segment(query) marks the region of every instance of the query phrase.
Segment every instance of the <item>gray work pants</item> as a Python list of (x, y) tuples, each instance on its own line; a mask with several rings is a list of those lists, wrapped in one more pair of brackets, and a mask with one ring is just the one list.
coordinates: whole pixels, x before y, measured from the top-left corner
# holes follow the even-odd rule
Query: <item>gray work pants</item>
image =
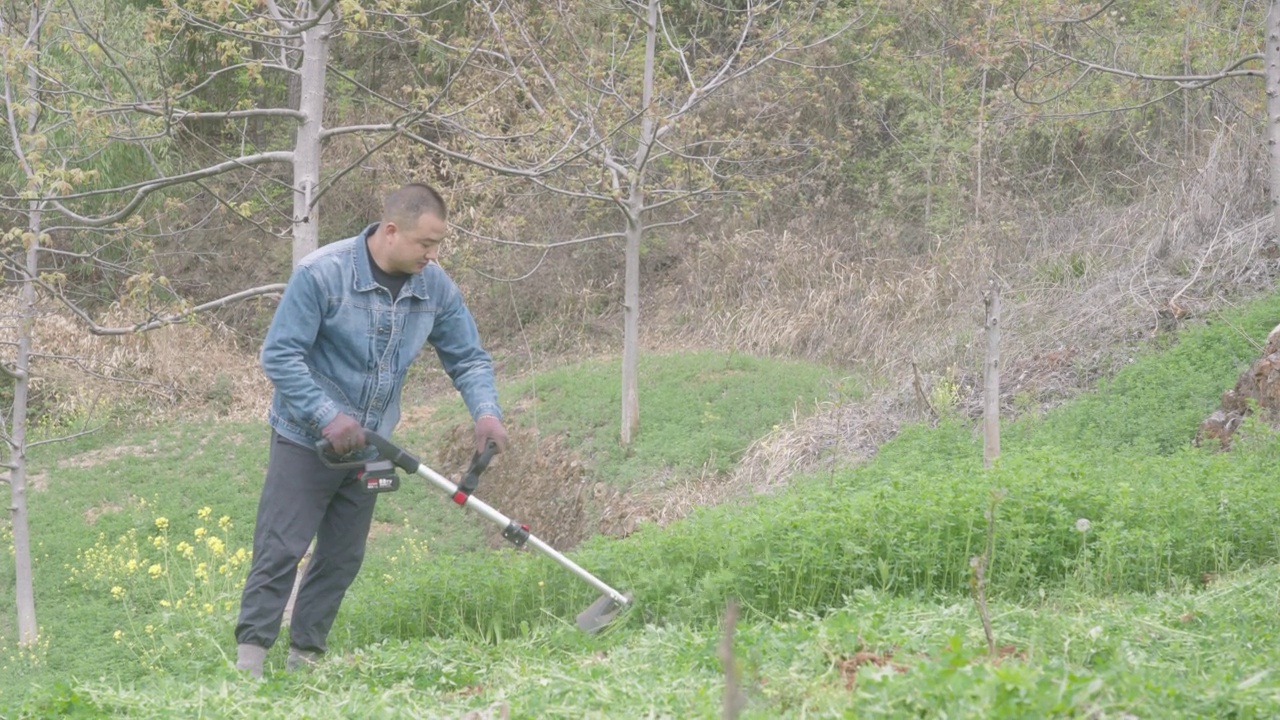
[(361, 566), (377, 495), (363, 492), (353, 470), (336, 470), (323, 466), (314, 450), (284, 439), (272, 431), (267, 474), (257, 512), (252, 562), (244, 587), (238, 623), (235, 630), (236, 642), (270, 648), (276, 641), (300, 561), (314, 536), (317, 542), (297, 596), (290, 623), (290, 644), (297, 649), (323, 653), (326, 649), (326, 639), (345, 593)]

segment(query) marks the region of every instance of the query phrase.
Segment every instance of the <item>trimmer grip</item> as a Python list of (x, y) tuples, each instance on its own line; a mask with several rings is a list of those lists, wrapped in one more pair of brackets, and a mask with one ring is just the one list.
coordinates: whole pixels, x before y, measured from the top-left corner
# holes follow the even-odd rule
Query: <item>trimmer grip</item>
[(342, 461), (332, 455), (333, 450), (332, 443), (326, 439), (322, 439), (316, 443), (316, 450), (323, 464), (331, 469), (363, 469), (371, 460), (384, 459), (389, 460), (394, 464), (409, 473), (416, 473), (420, 465), (418, 458), (375, 432), (365, 428), (364, 432), (366, 445), (376, 448), (378, 452), (378, 457), (356, 461)]
[[(343, 461), (332, 454), (334, 452), (332, 444), (328, 439), (322, 439), (316, 443), (316, 451), (322, 463), (327, 467), (333, 469), (362, 469), (366, 464), (364, 460), (354, 461)], [(366, 430), (366, 436), (370, 433)]]
[(372, 431), (365, 430), (366, 443), (378, 449), (380, 458), (389, 460), (395, 465), (409, 473), (417, 473), (421, 463), (418, 457), (401, 448), (391, 441)]

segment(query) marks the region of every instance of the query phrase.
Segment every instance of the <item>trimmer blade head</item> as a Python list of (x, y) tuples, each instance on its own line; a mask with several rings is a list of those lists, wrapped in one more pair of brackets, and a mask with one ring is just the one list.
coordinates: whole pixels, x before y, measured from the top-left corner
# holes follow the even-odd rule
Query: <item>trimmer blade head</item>
[(581, 630), (588, 633), (595, 633), (613, 621), (620, 612), (631, 604), (632, 599), (631, 594), (623, 595), (627, 603), (619, 603), (608, 595), (603, 595), (577, 616), (576, 621), (577, 627)]

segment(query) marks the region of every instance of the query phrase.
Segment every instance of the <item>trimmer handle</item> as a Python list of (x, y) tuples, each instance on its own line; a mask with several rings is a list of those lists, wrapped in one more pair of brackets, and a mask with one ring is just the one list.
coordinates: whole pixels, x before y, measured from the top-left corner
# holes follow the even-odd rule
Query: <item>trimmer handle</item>
[(480, 475), (486, 470), (493, 457), (498, 451), (498, 444), (490, 438), (486, 443), (483, 451), (474, 453), (470, 465), (458, 487), (460, 492), (470, 495), (477, 487)]
[(356, 461), (344, 461), (332, 454), (333, 450), (331, 442), (327, 439), (322, 439), (316, 443), (316, 449), (322, 463), (331, 469), (363, 469), (371, 460), (382, 459), (389, 460), (398, 467), (410, 473), (416, 473), (420, 465), (418, 458), (375, 432), (365, 429), (364, 433), (366, 445), (375, 447), (378, 451), (378, 457), (369, 459)]

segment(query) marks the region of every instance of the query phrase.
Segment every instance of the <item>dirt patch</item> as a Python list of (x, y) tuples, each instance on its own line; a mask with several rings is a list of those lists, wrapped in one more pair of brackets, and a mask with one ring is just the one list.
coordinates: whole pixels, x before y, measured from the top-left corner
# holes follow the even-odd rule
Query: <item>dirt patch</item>
[(59, 461), (59, 467), (92, 468), (113, 460), (128, 456), (137, 457), (153, 456), (159, 452), (158, 442), (153, 441), (146, 445), (129, 445), (105, 447), (93, 450)]
[(400, 527), (398, 524), (374, 520), (371, 524), (367, 537), (369, 541), (374, 541), (380, 538), (385, 537), (391, 534)]
[[(865, 666), (888, 668), (900, 674), (910, 671), (908, 666), (895, 661), (893, 651), (879, 652), (860, 650), (849, 656), (842, 656), (836, 659), (835, 665), (844, 679), (846, 690), (854, 690), (859, 669)], [(1011, 644), (996, 646), (994, 655), (984, 653), (974, 656), (968, 663), (989, 662), (993, 665), (999, 665), (1008, 660), (1023, 661), (1028, 660), (1028, 654)], [(928, 655), (922, 655), (923, 658), (930, 659)]]
[(111, 502), (103, 502), (90, 508), (83, 513), (84, 521), (90, 526), (94, 525), (98, 519), (104, 515), (121, 511), (124, 508), (118, 504)]
[[(629, 517), (621, 501), (624, 496), (611, 488), (589, 480), (584, 459), (563, 445), (558, 438), (537, 435), (531, 431), (512, 426), (508, 450), (494, 460), (482, 477), (475, 495), (514, 520), (527, 525), (539, 538), (559, 549), (568, 549), (591, 535), (603, 532), (613, 535), (625, 535), (635, 528), (635, 520)], [(471, 425), (456, 425), (437, 457), (438, 467), (451, 469), (445, 476), (456, 482), (473, 457), (476, 445)], [(501, 529), (491, 526), (486, 529), (486, 536), (491, 545), (502, 545)]]
[(1233, 435), (1256, 405), (1260, 419), (1273, 423), (1280, 419), (1280, 325), (1269, 334), (1260, 358), (1241, 374), (1235, 386), (1223, 393), (1220, 408), (1211, 414), (1200, 426), (1196, 440), (1198, 444), (1208, 440), (1218, 440), (1224, 449), (1229, 448)]
[(909, 667), (892, 661), (893, 652), (880, 653), (861, 651), (856, 653), (851, 657), (840, 659), (837, 665), (845, 682), (846, 690), (852, 690), (856, 683), (856, 679), (859, 668), (868, 665), (879, 667), (888, 667), (899, 673), (906, 673)]
[[(706, 466), (699, 474), (668, 483), (648, 483), (645, 487), (624, 491), (591, 477), (587, 460), (557, 437), (541, 436), (512, 424), (509, 448), (484, 473), (475, 495), (518, 522), (528, 525), (534, 534), (558, 549), (568, 549), (596, 533), (625, 538), (643, 521), (663, 526), (688, 516), (695, 508), (732, 502), (785, 487), (793, 475), (855, 464), (870, 458), (881, 444), (896, 434), (903, 420), (913, 413), (900, 394), (879, 396), (866, 402), (821, 406), (814, 415), (802, 417), (798, 414), (750, 446), (732, 472), (723, 475)], [(435, 461), (455, 483), (471, 460), (475, 449), (472, 425), (455, 425)], [(488, 541), (495, 546), (504, 545), (499, 528), (487, 528)], [(517, 416), (520, 410), (513, 408), (508, 415)]]
[[(48, 489), (48, 479), (46, 471), (39, 471), (26, 477), (25, 484), (26, 489), (33, 492), (42, 492)], [(11, 483), (11, 473), (5, 472), (0, 475), (0, 484), (7, 484)]]

